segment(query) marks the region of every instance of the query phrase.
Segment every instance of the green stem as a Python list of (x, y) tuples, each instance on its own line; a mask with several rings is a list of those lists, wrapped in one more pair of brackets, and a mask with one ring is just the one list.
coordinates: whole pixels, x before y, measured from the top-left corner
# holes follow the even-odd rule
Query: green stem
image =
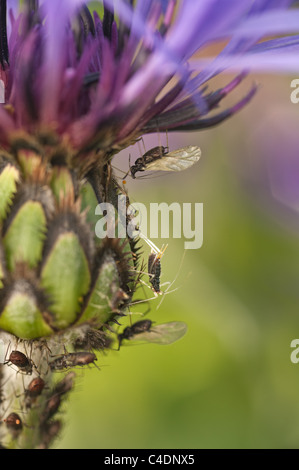
[[(59, 374), (59, 381), (54, 381), (54, 375), (49, 364), (57, 354), (64, 354), (65, 350), (63, 345), (66, 344), (66, 337), (59, 336), (46, 341), (21, 341), (9, 333), (1, 332), (0, 337), (2, 353), (0, 371), (0, 396), (1, 400), (0, 407), (0, 440), (1, 446), (11, 449), (23, 449), (48, 448), (51, 443), (58, 433), (61, 427), (61, 422), (59, 418), (59, 409), (67, 393), (71, 390), (75, 373)], [(12, 350), (25, 354), (30, 363), (25, 367), (19, 367), (13, 364), (9, 360)], [(34, 389), (33, 384), (38, 385)]]

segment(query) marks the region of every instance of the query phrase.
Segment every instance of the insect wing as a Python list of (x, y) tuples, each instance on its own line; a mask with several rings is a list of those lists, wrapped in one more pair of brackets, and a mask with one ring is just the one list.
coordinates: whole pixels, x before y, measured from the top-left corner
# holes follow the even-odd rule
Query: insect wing
[(187, 146), (187, 147), (170, 152), (158, 159), (151, 162), (146, 165), (146, 170), (151, 171), (180, 171), (185, 170), (189, 168), (198, 161), (201, 155), (201, 151), (199, 147), (195, 146)]
[(137, 341), (141, 341), (142, 340), (147, 342), (156, 343), (162, 345), (167, 345), (172, 343), (180, 339), (186, 334), (187, 330), (187, 325), (183, 322), (171, 322), (167, 323), (154, 326), (148, 331), (139, 334), (130, 339)]

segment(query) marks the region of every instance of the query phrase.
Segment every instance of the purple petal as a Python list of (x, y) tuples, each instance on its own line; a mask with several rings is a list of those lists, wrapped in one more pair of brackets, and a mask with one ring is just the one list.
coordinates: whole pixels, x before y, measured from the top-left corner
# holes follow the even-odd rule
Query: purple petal
[(253, 5), (250, 11), (250, 14), (253, 14), (258, 13), (262, 11), (267, 10), (282, 8), (286, 8), (291, 5), (295, 1), (293, 0), (255, 0)]
[(251, 16), (239, 25), (233, 30), (233, 34), (240, 36), (256, 36), (258, 35), (263, 36), (281, 34), (290, 33), (299, 31), (299, 10), (287, 10), (279, 9), (268, 12), (268, 11)]
[(238, 1), (234, 0), (222, 0), (221, 3), (217, 0), (213, 0), (197, 2), (189, 0), (185, 0), (181, 3), (181, 7), (177, 15), (177, 20), (167, 38), (169, 49), (174, 51), (177, 56), (181, 58), (188, 58), (199, 48), (209, 41), (227, 37), (232, 28), (237, 25), (248, 10), (252, 2), (249, 0)]
[[(295, 61), (295, 57), (299, 55), (299, 45), (295, 46), (291, 46), (289, 54), (286, 46), (281, 52), (281, 50), (265, 52), (260, 54), (252, 53), (248, 53), (240, 56), (236, 54), (234, 55), (223, 57), (221, 64), (222, 66), (222, 72), (237, 72), (241, 70), (253, 70), (261, 72), (290, 73), (294, 73), (299, 71), (299, 61)], [(192, 68), (199, 70), (205, 67), (209, 70), (209, 68), (213, 63), (213, 58), (208, 59), (196, 60), (192, 61)]]
[(299, 44), (299, 35), (294, 35), (286, 37), (270, 40), (265, 41), (261, 43), (257, 44), (249, 49), (249, 52), (260, 52), (278, 49), (281, 49), (285, 47), (289, 47), (295, 45), (295, 46)]
[(66, 63), (67, 52), (66, 48), (67, 42), (67, 37), (66, 26), (70, 18), (82, 2), (78, 0), (65, 0), (62, 2), (59, 0), (51, 0), (43, 3), (45, 18), (44, 30), (45, 46), (44, 56), (46, 59), (43, 64), (43, 84), (42, 88), (41, 119), (45, 122), (55, 121), (58, 115), (59, 93), (61, 83), (63, 79), (63, 74)]

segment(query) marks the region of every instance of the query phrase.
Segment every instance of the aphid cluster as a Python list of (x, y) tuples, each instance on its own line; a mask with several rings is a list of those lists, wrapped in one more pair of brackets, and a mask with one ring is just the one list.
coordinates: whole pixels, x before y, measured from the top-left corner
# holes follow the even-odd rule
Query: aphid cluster
[[(38, 428), (38, 432), (41, 437), (40, 442), (40, 448), (48, 448), (61, 429), (61, 421), (53, 418), (60, 409), (63, 398), (72, 390), (76, 374), (71, 370), (63, 379), (58, 382), (49, 390), (46, 386), (45, 381), (39, 376), (32, 379), (29, 384), (24, 393), (25, 399), (24, 398), (25, 410), (20, 412), (26, 415), (26, 410), (34, 405), (39, 408), (40, 419), (37, 424)], [(13, 439), (17, 439), (20, 435), (24, 427), (29, 427), (26, 423), (26, 419), (21, 418), (20, 413), (12, 412), (2, 419), (3, 424), (7, 427)], [(43, 401), (40, 404), (35, 401), (44, 393)]]
[(65, 395), (66, 395), (73, 389), (74, 381), (76, 375), (72, 370), (61, 380), (54, 386), (54, 388), (47, 393), (45, 405), (41, 414), (39, 426), (39, 430), (42, 437), (40, 448), (48, 448), (52, 441), (58, 434), (61, 428), (61, 421), (53, 418), (59, 410), (63, 399)]
[[(160, 344), (170, 344), (178, 340), (186, 334), (187, 330), (187, 325), (183, 322), (171, 322), (162, 324), (154, 325), (152, 321), (148, 319), (145, 319), (134, 323), (124, 329), (122, 333), (118, 334), (118, 349), (119, 351), (124, 340), (137, 341), (142, 341)], [(168, 245), (163, 245), (161, 249), (160, 249), (149, 239), (139, 231), (139, 237), (143, 239), (150, 247), (151, 251), (148, 257), (147, 269), (147, 273), (151, 287), (155, 297), (168, 293), (167, 290), (163, 293), (160, 288), (161, 268), (161, 259)], [(145, 302), (150, 299), (135, 301), (129, 305), (134, 305)], [(156, 149), (157, 153), (161, 151), (160, 147), (151, 150), (151, 152)], [(153, 155), (148, 153), (144, 157), (154, 157)], [(162, 147), (165, 156), (166, 154), (166, 148)], [(139, 277), (137, 282), (143, 283), (140, 277)], [(142, 270), (137, 272), (141, 274), (145, 274)], [(168, 283), (170, 287), (176, 278), (172, 283)], [(141, 158), (139, 162), (141, 166)]]
[[(96, 367), (97, 357), (92, 350), (103, 350), (110, 346), (111, 339), (102, 331), (89, 326), (80, 330), (80, 334), (74, 336), (72, 352), (67, 351), (63, 345), (64, 351), (57, 355), (53, 354), (47, 345), (46, 341), (40, 343), (40, 347), (44, 349), (45, 353), (42, 360), (42, 364), (35, 364), (25, 348), (24, 352), (18, 350), (17, 346), (12, 350), (6, 353), (3, 366), (13, 368), (22, 378), (24, 390), (20, 395), (20, 409), (3, 415), (0, 420), (7, 428), (14, 439), (18, 439), (24, 428), (30, 426), (26, 421), (26, 412), (32, 409), (38, 409), (39, 420), (37, 424), (40, 441), (39, 448), (48, 448), (61, 429), (61, 422), (57, 414), (60, 410), (64, 398), (73, 388), (75, 375), (73, 371), (67, 373), (64, 378), (51, 387), (48, 384), (47, 376), (52, 372), (65, 372), (75, 368), (79, 368), (92, 365)], [(150, 319), (144, 319), (127, 326), (118, 336), (118, 351), (124, 341), (139, 341), (152, 342), (160, 344), (169, 344), (180, 339), (186, 332), (187, 328), (184, 322), (173, 322), (161, 324), (154, 324)], [(152, 241), (141, 235), (152, 250), (148, 257), (147, 272), (151, 289), (156, 297), (162, 293), (160, 288), (161, 266), (161, 259), (167, 247), (157, 248)], [(116, 318), (118, 314), (116, 311), (115, 323), (119, 324)], [(128, 300), (128, 306), (133, 305)], [(109, 325), (104, 325), (111, 331)]]
[[(95, 354), (90, 351), (78, 351), (69, 353), (65, 349), (64, 353), (57, 356), (52, 356), (50, 350), (45, 350), (45, 363), (41, 366), (40, 364), (36, 365), (27, 352), (23, 352), (16, 349), (6, 353), (2, 368), (9, 367), (15, 370), (17, 374), (21, 375), (20, 379), (23, 383), (24, 391), (18, 395), (14, 392), (14, 386), (12, 382), (12, 397), (3, 397), (1, 392), (1, 399), (4, 403), (4, 398), (9, 398), (6, 400), (9, 408), (14, 398), (19, 398), (20, 409), (7, 413), (3, 405), (1, 410), (0, 424), (8, 429), (12, 438), (16, 440), (21, 436), (22, 430), (30, 425), (26, 423), (26, 415), (33, 407), (37, 409), (40, 417), (37, 424), (41, 448), (48, 448), (51, 443), (58, 433), (61, 427), (61, 421), (56, 419), (56, 414), (60, 410), (63, 399), (73, 388), (75, 376), (75, 372), (71, 371), (52, 387), (49, 387), (47, 378), (49, 373), (57, 371), (64, 372), (72, 368), (81, 367), (94, 363), (97, 359)], [(105, 339), (103, 335), (88, 335), (87, 339), (81, 338), (83, 343), (94, 344), (103, 343)], [(5, 383), (1, 374), (1, 386)], [(8, 376), (8, 380), (12, 380), (12, 376)]]

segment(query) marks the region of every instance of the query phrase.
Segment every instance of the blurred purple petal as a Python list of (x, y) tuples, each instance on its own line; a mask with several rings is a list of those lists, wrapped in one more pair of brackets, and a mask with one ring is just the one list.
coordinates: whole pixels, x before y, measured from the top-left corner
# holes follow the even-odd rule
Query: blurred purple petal
[[(43, 0), (38, 11), (25, 9), (22, 14), (9, 16), (11, 34), (8, 39), (9, 67), (6, 71), (4, 52), (1, 74), (5, 87), (7, 105), (11, 106), (13, 125), (30, 133), (48, 125), (63, 139), (83, 154), (89, 154), (92, 149), (108, 150), (110, 156), (133, 142), (159, 122), (162, 128), (202, 128), (217, 124), (235, 113), (250, 100), (255, 91), (255, 85), (235, 106), (215, 111), (225, 97), (235, 89), (248, 69), (283, 71), (297, 70), (298, 36), (275, 39), (261, 43), (269, 32), (289, 31), (298, 32), (298, 10), (286, 10), (293, 2), (288, 0), (203, 0), (196, 2), (192, 0), (137, 0), (133, 2), (126, 0), (102, 0), (104, 14), (92, 16), (82, 0)], [(241, 75), (219, 90), (213, 92), (205, 86), (207, 81), (229, 68), (241, 71)], [(193, 53), (222, 38), (226, 39), (226, 44), (216, 58), (192, 61)], [(6, 41), (5, 30), (1, 42)]]
[(43, 64), (42, 96), (41, 109), (40, 114), (43, 121), (48, 122), (57, 120), (59, 98), (60, 82), (61, 82), (67, 58), (67, 51), (66, 47), (67, 43), (66, 25), (76, 9), (83, 2), (78, 0), (65, 0), (62, 2), (59, 0), (51, 0), (51, 2), (45, 1), (43, 5), (45, 16), (45, 32), (44, 36), (45, 40), (45, 48), (44, 55), (47, 59)]
[(168, 47), (175, 51), (176, 55), (182, 59), (190, 57), (197, 49), (201, 47), (209, 41), (216, 40), (227, 37), (230, 32), (239, 22), (248, 9), (252, 2), (249, 0), (238, 1), (240, 0), (222, 0), (221, 4), (218, 0), (213, 0), (198, 2), (188, 0), (184, 0), (181, 4), (174, 27), (168, 37)]
[(294, 33), (299, 31), (299, 11), (295, 9), (287, 11), (280, 9), (276, 10), (263, 12), (251, 16), (235, 28), (232, 32), (234, 35), (249, 37), (258, 35), (263, 36), (279, 34)]
[[(299, 35), (293, 35), (285, 38), (281, 38), (265, 41), (261, 43), (257, 44), (249, 49), (249, 52), (255, 52), (259, 53), (264, 51), (268, 51), (278, 49), (282, 50), (285, 47), (297, 46), (299, 43)], [(290, 50), (292, 49), (287, 49)]]
[[(224, 56), (219, 64), (222, 68), (222, 72), (226, 71), (227, 73), (236, 72), (242, 70), (252, 70), (261, 72), (288, 73), (295, 73), (299, 71), (299, 61), (294, 61), (294, 54), (299, 55), (299, 44), (295, 46), (290, 46), (290, 54), (285, 46), (283, 50), (271, 51), (267, 51), (259, 54), (251, 53), (253, 54), (248, 53), (240, 57), (239, 55)], [(191, 62), (193, 70), (204, 68), (208, 70), (211, 68), (213, 71), (214, 63), (213, 57), (209, 59), (195, 60)]]

